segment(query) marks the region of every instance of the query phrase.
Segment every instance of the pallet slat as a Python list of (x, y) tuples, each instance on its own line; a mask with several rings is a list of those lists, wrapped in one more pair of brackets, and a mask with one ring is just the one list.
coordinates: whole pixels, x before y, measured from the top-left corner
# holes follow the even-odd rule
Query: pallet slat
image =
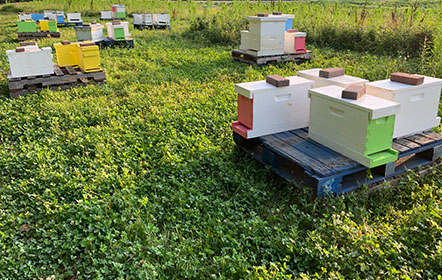
[(277, 63), (282, 62), (290, 62), (301, 63), (312, 59), (312, 52), (307, 50), (307, 53), (301, 54), (289, 54), (277, 55), (257, 57), (250, 54), (243, 50), (232, 50), (232, 58), (237, 61), (244, 62), (251, 64), (262, 65), (275, 62)]

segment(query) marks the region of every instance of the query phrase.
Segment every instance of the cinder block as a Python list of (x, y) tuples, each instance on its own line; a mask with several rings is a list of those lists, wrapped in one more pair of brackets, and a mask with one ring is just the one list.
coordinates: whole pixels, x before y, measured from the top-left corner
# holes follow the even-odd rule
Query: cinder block
[(290, 84), (290, 80), (283, 77), (275, 74), (276, 75), (267, 75), (266, 78), (266, 82), (274, 86), (278, 87), (282, 87), (289, 86)]
[(356, 100), (363, 96), (365, 93), (365, 86), (363, 85), (350, 85), (342, 90), (342, 98)]
[(412, 85), (419, 85), (424, 83), (424, 77), (422, 76), (405, 73), (400, 72), (396, 72), (391, 74), (390, 79), (391, 81), (396, 82)]
[(336, 68), (333, 68), (323, 69), (319, 71), (319, 77), (328, 78), (332, 78), (340, 76), (342, 76), (345, 74), (345, 70), (344, 69), (335, 67)]

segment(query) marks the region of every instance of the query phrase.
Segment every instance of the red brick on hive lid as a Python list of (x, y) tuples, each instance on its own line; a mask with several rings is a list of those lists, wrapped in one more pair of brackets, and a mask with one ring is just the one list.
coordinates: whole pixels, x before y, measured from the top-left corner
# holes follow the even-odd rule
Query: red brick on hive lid
[(81, 48), (82, 47), (89, 46), (95, 46), (96, 45), (95, 42), (83, 42), (85, 43), (80, 43)]
[(294, 33), (298, 32), (298, 29), (289, 29), (285, 31), (289, 33)]
[(25, 52), (25, 48), (23, 47), (17, 47), (16, 50), (17, 53), (24, 52)]
[(282, 15), (282, 13), (280, 12), (273, 12), (272, 15)]
[(32, 42), (20, 42), (20, 46), (33, 46), (38, 44), (34, 41), (30, 41)]
[(112, 23), (112, 25), (119, 25), (121, 22), (118, 20), (113, 20)]
[(266, 82), (275, 86), (276, 87), (280, 87), (289, 86), (290, 84), (290, 80), (286, 79), (286, 78), (279, 75), (267, 75), (266, 78)]
[(260, 13), (256, 16), (261, 17), (268, 17), (269, 15), (268, 14)]
[(63, 45), (68, 45), (72, 43), (68, 40), (62, 40), (61, 43)]
[(348, 99), (356, 100), (363, 96), (366, 92), (365, 87), (365, 85), (354, 84), (347, 87), (342, 90), (342, 96), (340, 97)]
[(390, 79), (391, 81), (396, 82), (412, 85), (419, 85), (424, 83), (424, 77), (422, 76), (411, 74), (399, 72), (397, 72), (391, 74)]
[(319, 77), (327, 78), (331, 78), (335, 77), (342, 76), (345, 74), (345, 70), (343, 68), (339, 68), (335, 67), (333, 68), (323, 69), (319, 71)]

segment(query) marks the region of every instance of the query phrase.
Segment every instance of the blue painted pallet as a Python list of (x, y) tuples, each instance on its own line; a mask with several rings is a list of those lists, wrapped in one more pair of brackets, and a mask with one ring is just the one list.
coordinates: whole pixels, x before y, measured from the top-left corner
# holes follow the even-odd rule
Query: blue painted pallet
[(134, 24), (134, 28), (141, 30), (148, 29), (169, 29), (170, 31), (170, 25), (164, 25), (146, 24)]
[(393, 146), (399, 153), (398, 161), (374, 168), (370, 170), (356, 162), (308, 138), (308, 128), (304, 128), (286, 132), (269, 135), (253, 139), (246, 139), (234, 132), (233, 137), (236, 144), (244, 151), (254, 156), (255, 159), (272, 168), (270, 169), (283, 178), (312, 187), (315, 195), (319, 197), (331, 194), (340, 194), (358, 189), (362, 186), (375, 184), (404, 173), (408, 169), (413, 169), (430, 164), (442, 157), (442, 135), (434, 132), (426, 132), (394, 140)]
[(57, 22), (57, 26), (59, 27), (63, 27), (78, 26), (83, 26), (83, 23), (81, 22)]
[(95, 42), (95, 43), (101, 47), (108, 47), (121, 46), (125, 46), (131, 48), (135, 47), (134, 46), (134, 42), (133, 39), (126, 40), (122, 41), (118, 41), (114, 40), (111, 38), (105, 38), (104, 40)]

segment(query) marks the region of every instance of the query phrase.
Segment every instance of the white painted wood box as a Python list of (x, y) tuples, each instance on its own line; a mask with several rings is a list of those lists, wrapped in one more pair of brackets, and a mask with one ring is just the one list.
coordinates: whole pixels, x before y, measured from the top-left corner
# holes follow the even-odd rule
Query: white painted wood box
[(366, 84), (366, 93), (375, 96), (400, 103), (401, 105), (399, 113), (397, 114), (394, 132), (394, 138), (417, 133), (439, 126), (440, 122), (438, 115), (438, 110), (442, 84), (442, 80), (435, 78), (425, 76), (423, 85), (410, 85), (391, 81), (390, 79), (372, 82)]
[(67, 19), (69, 23), (80, 23), (82, 22), (81, 13), (67, 13)]
[(8, 79), (13, 78), (27, 77), (31, 76), (46, 75), (53, 74), (54, 72), (52, 58), (52, 49), (49, 47), (45, 47), (40, 49), (33, 47), (24, 48), (24, 52), (16, 52), (16, 50), (7, 50), (6, 53), (7, 57), (10, 67), (10, 74), (8, 75)]
[(50, 20), (55, 20), (55, 21), (57, 20), (56, 13), (55, 11), (51, 10), (45, 10), (44, 13), (44, 18)]
[(132, 15), (133, 17), (133, 24), (135, 25), (139, 25), (143, 24), (143, 14), (134, 14)]
[(123, 28), (124, 30), (124, 35), (125, 39), (129, 39), (130, 38), (129, 27), (129, 23), (127, 22), (120, 22), (119, 24), (115, 24), (107, 22), (106, 25), (108, 36), (108, 37), (113, 39), (115, 40), (119, 40), (119, 38), (116, 38), (115, 33), (115, 29), (119, 28)]
[(392, 149), (392, 145), (395, 115), (399, 110), (401, 104), (366, 94), (356, 100), (340, 98), (344, 88), (332, 85), (309, 90), (309, 95), (311, 99), (310, 106), (309, 137), (313, 140), (318, 142), (358, 162), (363, 165), (371, 168), (377, 166), (396, 160), (398, 153)]
[(97, 42), (105, 40), (104, 31), (103, 33), (104, 26), (101, 24), (94, 24), (90, 23), (92, 24), (82, 26), (78, 26), (74, 27), (76, 34), (77, 41), (92, 41)]
[(233, 123), (232, 128), (236, 132), (245, 138), (252, 138), (275, 133), (296, 129), (308, 126), (309, 114), (309, 104), (308, 91), (313, 85), (313, 81), (294, 76), (286, 78), (290, 81), (290, 86), (280, 87), (276, 87), (268, 83), (264, 80), (237, 84), (235, 86), (235, 92), (238, 93), (238, 121)]
[(241, 36), (241, 40), (240, 49), (243, 50), (247, 50), (250, 44), (249, 42), (250, 38), (250, 32), (247, 30), (245, 30), (240, 32)]
[(152, 25), (153, 23), (153, 17), (151, 13), (144, 13), (143, 16), (143, 24), (148, 25)]
[(287, 18), (282, 16), (271, 16), (265, 17), (253, 16), (249, 16), (248, 18), (250, 26), (249, 35), (248, 46), (243, 48), (250, 54), (255, 56), (278, 55), (284, 54), (284, 41), (285, 25)]
[(168, 14), (154, 14), (152, 15), (153, 23), (156, 25), (162, 25), (169, 26), (170, 24), (170, 15)]
[(313, 68), (315, 69), (302, 70), (297, 72), (297, 76), (312, 80), (314, 81), (314, 88), (327, 86), (334, 85), (342, 87), (346, 87), (355, 84), (360, 84), (362, 85), (368, 83), (369, 81), (364, 79), (352, 76), (346, 75), (336, 77), (332, 78), (327, 78), (319, 77), (320, 68)]
[(111, 18), (112, 20), (112, 11), (100, 11), (101, 17), (99, 18), (104, 19), (110, 20)]
[(19, 13), (18, 16), (20, 21), (32, 20), (32, 15), (29, 13)]

